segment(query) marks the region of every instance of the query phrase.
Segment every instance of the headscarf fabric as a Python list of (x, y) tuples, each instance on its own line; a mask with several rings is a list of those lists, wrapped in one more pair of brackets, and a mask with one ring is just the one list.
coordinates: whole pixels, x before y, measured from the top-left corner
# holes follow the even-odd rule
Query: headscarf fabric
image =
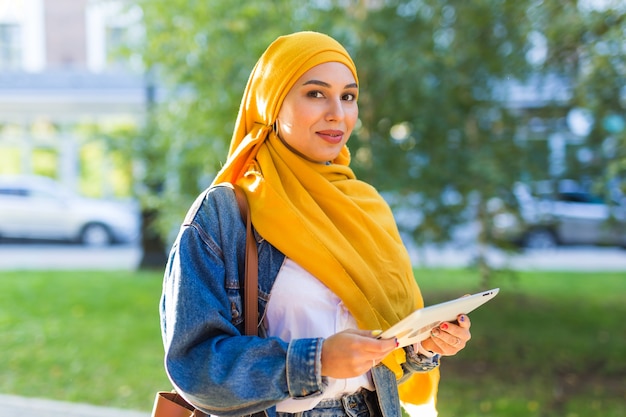
[[(272, 129), (285, 96), (297, 80), (309, 69), (326, 62), (340, 62), (348, 67), (358, 84), (356, 68), (347, 51), (331, 37), (317, 32), (300, 32), (280, 37), (269, 46), (255, 66), (248, 81), (241, 103), (226, 163), (216, 177), (213, 183), (229, 182), (241, 185), (248, 197), (253, 225), (261, 236), (323, 283), (341, 299), (362, 329), (386, 329), (417, 308), (423, 307), (422, 297), (413, 275), (411, 263), (388, 205), (373, 187), (357, 179), (349, 166), (351, 156), (346, 146), (329, 166), (309, 161), (288, 149)], [(428, 374), (413, 374), (410, 391), (401, 390), (401, 400), (417, 404), (428, 402), (436, 393), (438, 374), (436, 370)], [(402, 374), (401, 364), (406, 360), (403, 349), (397, 349), (383, 361), (399, 378)]]

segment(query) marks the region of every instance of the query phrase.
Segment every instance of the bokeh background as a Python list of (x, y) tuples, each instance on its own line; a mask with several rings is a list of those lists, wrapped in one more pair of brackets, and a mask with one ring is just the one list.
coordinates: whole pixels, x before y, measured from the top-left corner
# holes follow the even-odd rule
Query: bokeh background
[[(0, 363), (0, 393), (147, 410), (154, 390), (169, 387), (161, 369), (157, 306), (160, 278), (168, 249), (187, 208), (224, 162), (243, 88), (258, 56), (279, 35), (301, 30), (325, 31), (343, 43), (356, 61), (360, 80), (360, 121), (349, 143), (356, 175), (376, 186), (393, 208), (428, 303), (488, 287), (502, 286), (500, 309), (476, 313), (486, 324), (475, 331), (475, 348), (448, 363), (441, 394), (440, 415), (557, 416), (626, 416), (625, 325), (619, 321), (626, 303), (626, 118), (626, 3), (622, 0), (310, 0), (202, 1), (180, 0), (0, 0), (0, 279), (5, 289), (0, 308), (0, 337), (4, 342)], [(125, 372), (140, 351), (150, 352), (140, 373)], [(96, 345), (79, 343), (69, 327), (91, 332)], [(103, 373), (112, 377), (93, 387), (89, 382)], [(115, 289), (133, 295), (122, 303)], [(90, 366), (96, 356), (105, 369)], [(121, 337), (111, 346), (110, 333)]]

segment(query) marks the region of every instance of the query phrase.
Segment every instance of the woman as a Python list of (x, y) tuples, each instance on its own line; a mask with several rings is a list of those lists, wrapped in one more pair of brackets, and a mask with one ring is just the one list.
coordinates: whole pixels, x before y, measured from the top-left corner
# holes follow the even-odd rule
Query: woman
[[(350, 157), (346, 144), (358, 118), (358, 79), (354, 63), (344, 48), (329, 36), (313, 32), (301, 32), (279, 38), (268, 47), (253, 69), (243, 96), (227, 160), (211, 186), (193, 205), (172, 249), (165, 274), (161, 311), (166, 370), (175, 388), (196, 407), (215, 416), (239, 416), (265, 410), (269, 416), (302, 413), (310, 417), (323, 414), (400, 416), (400, 400), (415, 404), (427, 402), (436, 394), (439, 355), (455, 355), (470, 338), (469, 319), (462, 315), (456, 323), (444, 323), (421, 345), (398, 349), (396, 340), (378, 340), (376, 335), (424, 304), (390, 209), (373, 187), (356, 179), (349, 165)], [(227, 181), (242, 186), (249, 201), (259, 254), (259, 337), (242, 336), (239, 271), (244, 269), (245, 233), (232, 189), (219, 185)]]

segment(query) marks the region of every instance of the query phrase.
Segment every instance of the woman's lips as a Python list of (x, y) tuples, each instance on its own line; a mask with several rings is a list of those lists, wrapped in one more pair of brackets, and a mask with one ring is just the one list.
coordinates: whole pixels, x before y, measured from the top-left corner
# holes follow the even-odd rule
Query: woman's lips
[(324, 140), (330, 143), (336, 144), (341, 142), (343, 138), (344, 132), (340, 130), (325, 130), (321, 131), (318, 131), (317, 134)]

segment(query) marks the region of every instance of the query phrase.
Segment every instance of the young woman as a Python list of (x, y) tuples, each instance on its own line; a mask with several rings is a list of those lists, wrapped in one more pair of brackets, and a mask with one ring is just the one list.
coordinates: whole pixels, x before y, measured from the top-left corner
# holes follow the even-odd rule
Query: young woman
[[(357, 179), (351, 169), (347, 142), (357, 121), (359, 85), (355, 65), (346, 50), (332, 38), (316, 32), (301, 32), (279, 38), (268, 47), (253, 69), (243, 96), (227, 160), (211, 187), (201, 194), (189, 212), (172, 249), (165, 274), (161, 310), (166, 370), (176, 390), (197, 408), (217, 416), (240, 416), (265, 410), (269, 416), (299, 414), (312, 417), (350, 415), (400, 417), (400, 400), (418, 405), (436, 396), (439, 356), (456, 354), (470, 338), (469, 319), (462, 315), (455, 323), (442, 323), (422, 345), (397, 348), (396, 340), (379, 340), (375, 336), (424, 304), (405, 248), (402, 243), (390, 209), (373, 187)], [(240, 185), (248, 197), (259, 255), (259, 336), (243, 336), (240, 279), (245, 253), (245, 230), (232, 189), (219, 185), (226, 182)]]

